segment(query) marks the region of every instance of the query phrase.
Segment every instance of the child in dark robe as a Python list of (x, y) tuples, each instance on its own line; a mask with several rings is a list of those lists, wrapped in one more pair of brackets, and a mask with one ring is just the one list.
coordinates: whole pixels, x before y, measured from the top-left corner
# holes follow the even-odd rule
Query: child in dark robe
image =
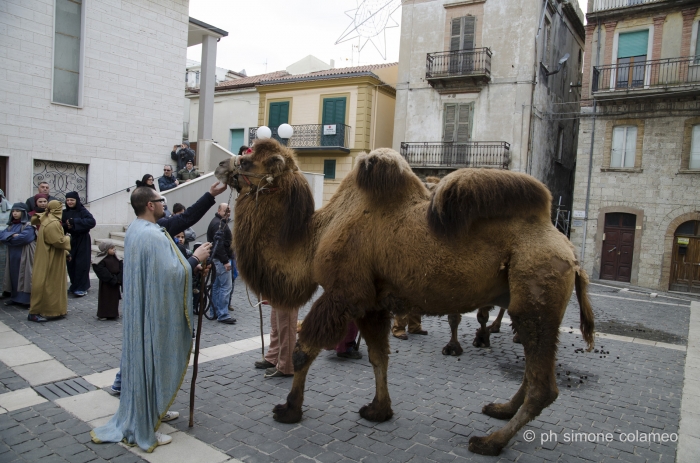
[(97, 317), (100, 320), (116, 320), (119, 316), (118, 308), (121, 297), (120, 288), (122, 284), (123, 261), (117, 257), (115, 245), (110, 241), (104, 241), (99, 244), (99, 252), (95, 258), (92, 266), (95, 273), (99, 280), (98, 304)]

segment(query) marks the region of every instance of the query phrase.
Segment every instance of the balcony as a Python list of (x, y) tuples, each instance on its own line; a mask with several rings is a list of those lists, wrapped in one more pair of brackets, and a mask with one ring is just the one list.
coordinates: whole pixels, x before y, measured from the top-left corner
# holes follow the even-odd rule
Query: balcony
[(439, 142), (409, 143), (401, 142), (400, 153), (408, 162), (412, 168), (445, 168), (452, 169), (472, 167), (484, 167), (508, 169), (510, 161), (510, 144), (506, 142), (469, 142), (465, 143)]
[(592, 12), (597, 12), (632, 7), (642, 5), (656, 3), (660, 3), (666, 0), (594, 0)]
[[(324, 125), (320, 124), (303, 124), (301, 125), (292, 125), (294, 131), (292, 137), (288, 139), (286, 145), (298, 152), (304, 152), (304, 154), (311, 154), (315, 151), (326, 153), (331, 152), (342, 153), (346, 154), (350, 153), (349, 143), (351, 127), (343, 124)], [(278, 134), (277, 127), (270, 127), (272, 133), (272, 137), (284, 145), (285, 141)], [(258, 127), (249, 128), (249, 142), (252, 144), (256, 137)]]
[(453, 93), (457, 91), (480, 91), (482, 87), (490, 81), (491, 77), (490, 71), (492, 51), (487, 48), (476, 48), (478, 49), (443, 52), (428, 53), (426, 60), (426, 81), (440, 93)]
[(671, 58), (656, 60), (642, 61), (633, 63), (609, 65), (594, 67), (593, 72), (592, 91), (595, 99), (614, 99), (622, 95), (657, 96), (661, 93), (675, 95), (700, 93), (700, 61), (693, 57), (685, 58)]

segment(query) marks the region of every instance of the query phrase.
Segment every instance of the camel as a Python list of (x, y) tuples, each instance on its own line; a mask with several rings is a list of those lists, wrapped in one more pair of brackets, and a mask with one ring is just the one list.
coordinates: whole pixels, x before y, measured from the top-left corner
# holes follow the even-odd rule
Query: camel
[(508, 402), (486, 404), (481, 411), (489, 416), (510, 421), (488, 436), (471, 436), (469, 450), (483, 455), (497, 455), (517, 432), (557, 398), (555, 360), (560, 324), (575, 285), (580, 308), (581, 330), (589, 349), (594, 348), (593, 315), (587, 293), (588, 277), (578, 264), (571, 243), (549, 222), (551, 195), (544, 185), (527, 174), (489, 169), (464, 169), (448, 174), (431, 193), (399, 154), (387, 147), (358, 155), (355, 165), (326, 205), (315, 212), (312, 192), (296, 161), (295, 152), (272, 139), (258, 140), (249, 154), (221, 162), (215, 172), (216, 177), (238, 191), (234, 219), (234, 245), (240, 274), (250, 288), (278, 309), (289, 310), (307, 303), (320, 284), (324, 290), (305, 317), (293, 355), (295, 374), (286, 402), (273, 407), (273, 419), (285, 423), (300, 422), (308, 369), (322, 349), (334, 346), (345, 336), (347, 323), (354, 319), (366, 343), (375, 378), (374, 400), (359, 410), (360, 417), (380, 423), (393, 417), (387, 382), (391, 314), (419, 313), (432, 316), (467, 313), (491, 305), (506, 307), (525, 351), (525, 374), (520, 388)]

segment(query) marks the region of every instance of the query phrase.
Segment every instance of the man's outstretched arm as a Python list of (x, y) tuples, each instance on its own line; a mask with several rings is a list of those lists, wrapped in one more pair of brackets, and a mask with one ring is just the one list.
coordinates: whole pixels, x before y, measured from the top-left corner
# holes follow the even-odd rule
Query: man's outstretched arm
[(216, 202), (215, 197), (223, 192), (227, 189), (227, 185), (216, 182), (210, 188), (209, 192), (205, 193), (199, 200), (186, 209), (184, 213), (170, 216), (172, 217), (163, 218), (157, 221), (158, 225), (165, 228), (170, 235), (174, 236), (195, 225), (207, 212)]

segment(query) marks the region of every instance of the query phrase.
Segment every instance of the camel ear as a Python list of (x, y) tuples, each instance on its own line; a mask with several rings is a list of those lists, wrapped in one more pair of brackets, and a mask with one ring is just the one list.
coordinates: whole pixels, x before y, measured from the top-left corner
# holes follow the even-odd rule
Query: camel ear
[(265, 160), (263, 163), (267, 171), (271, 173), (278, 173), (283, 171), (285, 167), (285, 161), (282, 155), (273, 155)]

